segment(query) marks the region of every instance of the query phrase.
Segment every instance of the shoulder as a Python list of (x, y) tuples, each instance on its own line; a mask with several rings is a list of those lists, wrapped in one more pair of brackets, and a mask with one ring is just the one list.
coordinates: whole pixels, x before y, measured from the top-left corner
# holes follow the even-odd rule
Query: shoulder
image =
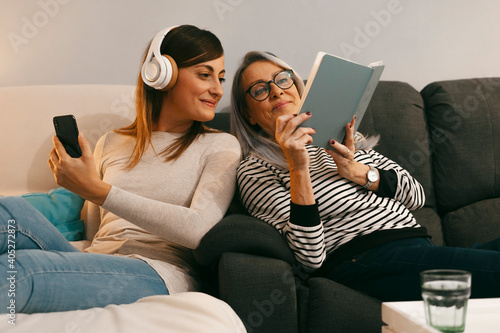
[(272, 164), (252, 155), (250, 155), (241, 161), (237, 170), (237, 173), (241, 175), (243, 174), (263, 176), (265, 174), (271, 174), (280, 175), (284, 173), (284, 171), (278, 168)]
[(200, 144), (211, 147), (211, 150), (215, 151), (228, 150), (235, 151), (241, 154), (241, 147), (236, 137), (228, 133), (224, 132), (208, 132), (200, 135), (199, 140)]
[[(126, 136), (110, 131), (101, 136), (97, 142), (94, 148), (93, 154), (96, 167), (100, 172), (102, 178), (109, 162), (116, 158), (117, 154), (124, 154), (123, 150), (119, 149), (119, 147), (123, 147), (127, 143), (130, 138)], [(125, 158), (128, 159), (128, 156)]]
[(113, 148), (117, 145), (122, 145), (130, 141), (131, 137), (117, 133), (113, 131), (109, 131), (100, 137), (96, 144), (96, 149), (107, 150), (105, 149)]
[(259, 167), (263, 166), (264, 163), (266, 163), (262, 160), (251, 155), (245, 158), (240, 162), (239, 169), (243, 170), (248, 168)]

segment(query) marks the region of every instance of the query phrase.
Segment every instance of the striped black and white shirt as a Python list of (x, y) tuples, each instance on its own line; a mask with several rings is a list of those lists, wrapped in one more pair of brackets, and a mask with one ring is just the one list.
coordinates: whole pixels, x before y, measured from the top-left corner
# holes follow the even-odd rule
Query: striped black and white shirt
[(238, 183), (242, 202), (251, 215), (272, 225), (285, 236), (299, 263), (309, 270), (320, 268), (327, 256), (355, 238), (386, 230), (413, 230), (422, 229), (409, 211), (423, 207), (425, 200), (425, 196), (422, 186), (404, 169), (396, 163), (373, 150), (357, 150), (354, 154), (354, 159), (359, 162), (376, 167), (381, 174), (381, 188), (384, 174), (391, 173), (393, 181), (390, 197), (382, 196), (342, 177), (338, 173), (336, 164), (324, 149), (309, 145), (307, 149), (311, 158), (310, 167), (310, 174), (316, 202), (315, 207), (294, 205), (290, 198), (290, 175), (288, 170), (281, 169), (257, 157), (249, 156), (241, 162), (237, 172)]

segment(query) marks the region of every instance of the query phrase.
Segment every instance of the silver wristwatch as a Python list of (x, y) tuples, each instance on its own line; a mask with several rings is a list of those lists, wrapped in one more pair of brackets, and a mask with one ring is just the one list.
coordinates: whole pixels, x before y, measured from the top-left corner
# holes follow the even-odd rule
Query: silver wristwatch
[(370, 166), (370, 169), (367, 174), (367, 183), (362, 187), (367, 188), (368, 188), (375, 182), (379, 179), (379, 176), (377, 171), (375, 167), (374, 166)]

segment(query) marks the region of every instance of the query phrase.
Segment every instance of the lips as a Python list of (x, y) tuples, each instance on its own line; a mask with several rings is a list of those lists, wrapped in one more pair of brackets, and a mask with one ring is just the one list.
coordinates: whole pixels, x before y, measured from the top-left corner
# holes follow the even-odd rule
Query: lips
[(278, 103), (273, 107), (272, 111), (273, 110), (274, 112), (274, 110), (282, 108), (286, 106), (291, 102), (288, 101), (282, 101)]
[(211, 100), (206, 100), (204, 99), (200, 101), (203, 101), (201, 102), (210, 107), (211, 107), (215, 108), (217, 105), (217, 101)]

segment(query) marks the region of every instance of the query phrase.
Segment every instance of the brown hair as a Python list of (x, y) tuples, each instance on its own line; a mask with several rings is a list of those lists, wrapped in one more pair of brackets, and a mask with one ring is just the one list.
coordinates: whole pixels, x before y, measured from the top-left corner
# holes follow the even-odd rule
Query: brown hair
[[(189, 25), (184, 25), (173, 29), (166, 35), (160, 48), (161, 54), (166, 54), (172, 57), (177, 64), (178, 68), (183, 68), (219, 58), (223, 55), (223, 48), (218, 38), (211, 32)], [(138, 164), (143, 154), (151, 144), (151, 137), (154, 127), (158, 123), (162, 105), (166, 92), (156, 90), (145, 85), (139, 73), (136, 89), (136, 118), (131, 125), (114, 131), (114, 132), (136, 138), (135, 146), (126, 168), (131, 169)], [(178, 138), (169, 146), (164, 149), (160, 154), (166, 157), (166, 161), (176, 160), (199, 135), (212, 131), (197, 120), (193, 124), (183, 136)], [(143, 63), (147, 52), (149, 45), (144, 54)]]

